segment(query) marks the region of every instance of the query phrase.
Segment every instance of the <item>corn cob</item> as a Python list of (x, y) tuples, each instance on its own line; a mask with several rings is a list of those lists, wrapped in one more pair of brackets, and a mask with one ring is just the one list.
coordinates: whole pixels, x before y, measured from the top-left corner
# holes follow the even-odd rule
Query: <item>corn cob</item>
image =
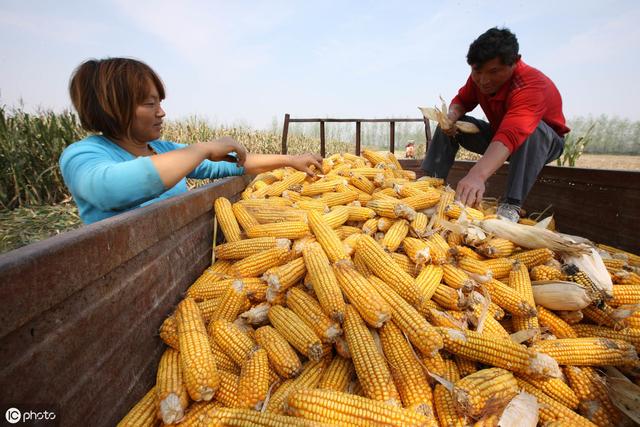
[(444, 213), (448, 218), (455, 219), (459, 219), (463, 211), (466, 213), (467, 219), (472, 220), (480, 220), (484, 219), (484, 214), (480, 211), (471, 207), (463, 207), (457, 203), (452, 203), (444, 207)]
[(496, 303), (500, 307), (514, 315), (525, 317), (531, 317), (536, 315), (535, 305), (531, 305), (525, 298), (512, 288), (497, 280), (493, 279), (492, 280), (484, 284), (491, 296), (491, 300)]
[(268, 391), (269, 385), (269, 367), (266, 350), (259, 348), (252, 352), (242, 365), (240, 376), (238, 381), (237, 406), (243, 408), (259, 410), (261, 408)]
[(237, 374), (225, 371), (221, 371), (220, 374), (221, 380), (220, 385), (215, 394), (214, 400), (227, 407), (236, 407), (238, 400), (238, 383), (239, 377)]
[(276, 298), (278, 294), (286, 292), (286, 290), (298, 283), (306, 274), (306, 266), (303, 258), (297, 258), (286, 264), (271, 268), (264, 273), (261, 279), (269, 284), (266, 297), (268, 301), (271, 302)]
[(497, 338), (510, 339), (510, 335), (498, 321), (487, 311), (484, 317), (484, 321), (479, 325), (484, 309), (483, 305), (479, 304), (473, 307), (473, 311), (469, 316), (469, 318), (476, 327), (476, 331), (482, 334), (482, 335)]
[(189, 396), (183, 381), (180, 358), (180, 353), (172, 348), (168, 348), (161, 357), (156, 376), (156, 385), (158, 405), (158, 418), (162, 419), (164, 423), (174, 423), (183, 418), (185, 410), (189, 403)]
[(246, 206), (240, 203), (233, 203), (232, 208), (233, 212), (236, 219), (239, 224), (245, 231), (254, 226), (259, 225), (259, 223), (255, 217), (251, 213)]
[[(410, 207), (396, 199), (390, 198), (376, 199), (372, 200), (367, 203), (367, 207), (374, 210), (379, 216), (393, 219), (402, 218), (412, 221), (415, 219), (416, 211)], [(374, 193), (374, 195), (378, 193)]]
[(443, 281), (450, 287), (454, 289), (461, 289), (466, 292), (468, 292), (474, 289), (476, 285), (476, 282), (470, 278), (466, 271), (453, 265), (449, 264), (442, 264), (443, 277)]
[(256, 341), (267, 352), (267, 356), (271, 365), (280, 377), (286, 378), (291, 378), (299, 374), (302, 368), (300, 360), (297, 354), (283, 336), (277, 330), (270, 326), (264, 326), (256, 329)]
[(258, 198), (266, 196), (279, 196), (286, 190), (290, 187), (295, 185), (300, 184), (304, 181), (306, 177), (306, 172), (297, 171), (286, 177), (284, 177), (281, 181), (275, 182), (268, 186), (263, 189), (255, 191), (253, 194), (254, 198)]
[(460, 374), (461, 378), (467, 377), (467, 376), (478, 372), (478, 364), (473, 360), (457, 355), (455, 355), (453, 359), (455, 362), (457, 369)]
[(278, 305), (270, 307), (268, 316), (271, 323), (280, 334), (295, 348), (300, 352), (312, 360), (316, 361), (320, 359), (322, 355), (322, 345), (320, 340), (313, 330), (306, 325), (299, 316), (289, 309)]
[[(435, 291), (432, 296), (432, 300), (439, 305), (445, 308), (453, 310), (459, 310), (465, 304), (461, 297), (461, 292), (458, 291), (443, 283), (439, 283), (436, 287)], [(418, 306), (422, 313), (423, 311), (422, 304)]]
[(394, 222), (394, 224), (390, 227), (382, 241), (382, 245), (383, 249), (389, 252), (395, 252), (398, 248), (404, 239), (407, 235), (409, 230), (409, 223), (405, 220), (401, 219)]
[(416, 309), (409, 304), (389, 286), (384, 282), (376, 277), (371, 277), (370, 281), (374, 286), (376, 290), (388, 304), (391, 309), (392, 318), (397, 325), (407, 336), (414, 346), (419, 349), (422, 354), (426, 356), (431, 356), (438, 352), (442, 347), (442, 339), (435, 330)]
[(348, 214), (348, 221), (354, 221), (358, 222), (363, 221), (367, 221), (375, 217), (375, 211), (367, 207), (351, 206), (347, 206)]
[(473, 331), (462, 331), (449, 328), (436, 327), (436, 330), (442, 335), (445, 350), (458, 355), (487, 364), (514, 372), (530, 374), (536, 377), (557, 377), (561, 375), (557, 362), (550, 357), (527, 348), (523, 346), (507, 340), (497, 340), (485, 337)]
[(485, 256), (489, 258), (504, 258), (509, 257), (513, 253), (517, 246), (512, 242), (506, 239), (494, 237), (486, 241), (478, 247), (478, 251)]
[(362, 230), (360, 228), (351, 226), (344, 225), (339, 227), (335, 230), (338, 237), (342, 240), (353, 235), (354, 234), (362, 234)]
[(190, 405), (184, 417), (176, 426), (179, 427), (194, 427), (204, 425), (211, 419), (209, 411), (216, 411), (222, 408), (222, 404), (214, 400), (206, 402), (196, 402)]
[(213, 321), (219, 319), (224, 319), (230, 321), (235, 320), (240, 312), (241, 312), (247, 301), (247, 296), (244, 287), (244, 281), (237, 279), (234, 280), (221, 297), (219, 301), (216, 305), (216, 308), (209, 320)]
[(434, 190), (430, 190), (410, 197), (401, 198), (401, 202), (416, 211), (424, 210), (430, 208), (434, 206), (439, 202), (440, 198), (440, 193)]
[(117, 425), (119, 427), (155, 426), (157, 423), (156, 413), (157, 409), (157, 391), (155, 385), (136, 403)]
[(543, 379), (535, 378), (520, 373), (517, 377), (527, 382), (539, 389), (552, 398), (573, 410), (577, 409), (579, 402), (578, 398), (572, 388), (564, 381), (560, 378), (547, 378)]
[(462, 415), (457, 412), (453, 397), (450, 391), (446, 389), (442, 384), (436, 384), (434, 391), (434, 404), (438, 420), (441, 427), (464, 427), (468, 425), (466, 416)]
[(613, 288), (613, 299), (608, 303), (613, 306), (618, 306), (628, 304), (640, 304), (640, 286), (634, 285), (615, 285)]
[(541, 390), (526, 381), (517, 378), (519, 388), (532, 395), (538, 400), (539, 405), (539, 416), (541, 422), (550, 422), (560, 420), (570, 420), (573, 426), (596, 427), (590, 421), (582, 417), (551, 397), (547, 395)]
[(303, 250), (303, 256), (310, 278), (312, 284), (320, 305), (326, 314), (333, 320), (341, 323), (344, 317), (344, 313), (345, 305), (341, 290), (336, 277), (330, 265), (328, 258), (318, 243), (313, 243), (306, 246)]
[(436, 291), (444, 275), (444, 272), (441, 266), (429, 264), (424, 266), (416, 278), (415, 281), (418, 291), (424, 300), (430, 300)]
[(310, 210), (309, 215), (309, 224), (315, 236), (325, 252), (330, 261), (333, 262), (343, 259), (347, 259), (348, 257), (344, 251), (344, 249), (340, 240), (336, 233), (318, 213)]
[(534, 249), (523, 251), (518, 253), (512, 254), (509, 258), (519, 261), (525, 265), (529, 269), (538, 265), (544, 264), (548, 262), (552, 259), (554, 255), (551, 250), (546, 248), (540, 249)]
[(356, 253), (361, 256), (368, 268), (376, 275), (386, 282), (408, 302), (413, 305), (417, 304), (421, 304), (422, 300), (418, 292), (414, 279), (400, 268), (393, 260), (377, 243), (374, 239), (368, 236), (363, 236), (359, 241), (357, 246)]
[(238, 277), (258, 277), (270, 268), (284, 264), (287, 260), (290, 254), (290, 251), (286, 249), (276, 247), (250, 256), (236, 262), (232, 268), (232, 272)]
[(374, 192), (375, 188), (374, 184), (370, 180), (365, 177), (357, 173), (353, 174), (353, 172), (350, 178), (349, 183), (360, 190), (370, 194)]
[(579, 401), (579, 412), (595, 424), (599, 426), (612, 427), (617, 426), (622, 420), (622, 415), (618, 409), (611, 401), (606, 385), (593, 368), (589, 367), (583, 367), (567, 366), (564, 371), (571, 387)]
[(333, 321), (325, 314), (317, 301), (312, 297), (303, 291), (297, 288), (292, 288), (287, 293), (286, 300), (287, 306), (295, 313), (320, 337), (323, 342), (333, 342), (337, 336), (342, 333), (339, 324)]
[(316, 423), (302, 419), (284, 415), (265, 412), (257, 412), (254, 410), (238, 408), (226, 408), (217, 408), (209, 409), (208, 416), (202, 423), (203, 426), (216, 426), (243, 427), (247, 426), (258, 427), (322, 427), (327, 425)]
[[(453, 254), (456, 259), (460, 259), (464, 257), (468, 257), (478, 261), (484, 261), (485, 259), (483, 256), (467, 246), (460, 245), (456, 245), (449, 250), (450, 253)], [(449, 241), (446, 242), (451, 246)]]
[(241, 259), (272, 248), (277, 247), (288, 249), (290, 249), (291, 241), (287, 239), (277, 239), (273, 237), (260, 237), (262, 238), (247, 239), (233, 242), (225, 243), (221, 245), (217, 245), (214, 250), (216, 259), (229, 259), (227, 260)]
[(378, 225), (379, 219), (380, 218), (376, 217), (369, 220), (368, 220), (363, 224), (362, 229), (363, 233), (370, 236), (374, 234), (378, 229)]
[(420, 238), (426, 236), (429, 219), (425, 214), (421, 212), (417, 212), (415, 218), (410, 224), (410, 233), (413, 237)]
[(380, 337), (384, 354), (389, 364), (390, 369), (404, 407), (419, 413), (427, 415), (433, 414), (432, 402), (433, 398), (431, 389), (429, 385), (425, 374), (419, 362), (416, 358), (410, 345), (407, 341), (399, 328), (392, 322), (387, 322), (380, 330)]
[(345, 205), (354, 201), (358, 199), (358, 193), (353, 191), (343, 191), (345, 192), (326, 193), (320, 198), (318, 200), (330, 207), (341, 205)]
[(455, 383), (453, 390), (454, 401), (458, 411), (474, 418), (478, 418), (486, 412), (492, 413), (501, 411), (508, 403), (511, 399), (517, 395), (519, 391), (517, 381), (511, 372), (500, 368), (491, 368), (478, 371), (463, 378)]
[(600, 326), (584, 324), (573, 325), (573, 329), (577, 335), (577, 337), (599, 337), (625, 341), (633, 345), (636, 349), (640, 349), (640, 329), (627, 328), (620, 330), (615, 330)]
[(625, 285), (632, 285), (636, 287), (640, 286), (640, 274), (635, 272), (631, 272), (624, 270), (619, 270), (612, 274), (612, 280), (614, 284)]
[[(509, 285), (521, 295), (528, 304), (535, 308), (535, 302), (531, 282), (529, 277), (529, 273), (525, 265), (516, 261), (510, 274), (509, 279)], [(512, 322), (513, 326), (516, 331), (527, 330), (533, 330), (537, 331), (535, 336), (531, 339), (536, 340), (539, 334), (539, 324), (537, 316), (522, 316), (514, 315), (512, 318)]]
[(448, 253), (449, 249), (448, 243), (446, 241), (441, 235), (436, 233), (431, 235), (425, 240), (430, 250), (431, 256), (431, 262), (435, 264), (443, 264), (449, 261), (449, 257)]
[(205, 326), (199, 308), (193, 299), (186, 298), (177, 307), (176, 318), (179, 340), (181, 366), (185, 382), (189, 395), (195, 401), (210, 400), (221, 382), (210, 346)]
[(290, 200), (280, 197), (271, 197), (267, 199), (257, 199), (241, 200), (237, 202), (248, 208), (257, 209), (264, 207), (275, 206), (292, 206), (293, 204)]
[(217, 282), (225, 278), (229, 277), (228, 273), (231, 271), (232, 265), (229, 261), (223, 260), (217, 260), (213, 266), (206, 269), (192, 285), (192, 287), (197, 287), (199, 286), (206, 287), (210, 285), (214, 285), (215, 286)]
[(293, 240), (301, 238), (309, 233), (309, 227), (305, 222), (297, 221), (288, 221), (284, 222), (263, 224), (258, 225), (246, 230), (248, 238), (268, 237), (285, 238)]
[(287, 399), (290, 394), (301, 390), (312, 389), (316, 388), (320, 380), (327, 365), (327, 359), (324, 358), (317, 361), (310, 361), (305, 364), (302, 371), (298, 377), (284, 381), (280, 387), (272, 394), (267, 406), (267, 412), (281, 414), (285, 412)]
[(346, 392), (351, 381), (355, 373), (355, 369), (350, 359), (339, 356), (333, 358), (323, 374), (318, 386), (319, 389), (328, 389), (342, 392)]
[(610, 328), (615, 329), (619, 329), (625, 326), (624, 320), (621, 320), (616, 317), (614, 309), (606, 304), (601, 307), (591, 306), (586, 307), (581, 310), (583, 315), (592, 322), (597, 325), (604, 325)]
[(577, 283), (588, 291), (590, 295), (594, 297), (596, 304), (600, 305), (602, 302), (602, 298), (601, 291), (586, 273), (580, 270), (579, 268), (572, 264), (568, 264), (563, 267), (563, 271), (566, 275), (568, 281), (571, 281)]
[(553, 357), (560, 365), (585, 366), (632, 366), (638, 364), (638, 355), (633, 345), (625, 341), (605, 338), (590, 337), (588, 338), (569, 338), (541, 341), (536, 342), (533, 347), (535, 350)]
[(431, 255), (429, 245), (424, 241), (420, 239), (410, 237), (406, 237), (402, 243), (404, 252), (410, 257), (412, 261), (419, 265), (427, 263), (431, 260)]
[(223, 197), (217, 197), (214, 203), (215, 215), (227, 242), (232, 242), (241, 240), (241, 230), (233, 212), (232, 206), (229, 200)]
[(546, 280), (565, 280), (565, 275), (561, 270), (554, 267), (545, 265), (539, 265), (532, 268), (530, 274), (531, 280), (537, 281)]
[(342, 242), (345, 253), (350, 257), (355, 253), (355, 249), (357, 246), (357, 242), (359, 241), (360, 237), (362, 234), (355, 233), (345, 238)]
[(458, 267), (463, 270), (474, 275), (481, 276), (478, 280), (485, 281), (491, 278), (493, 274), (492, 270), (483, 262), (468, 256), (462, 256), (457, 262)]
[(360, 427), (364, 425), (369, 426), (436, 426), (437, 424), (433, 418), (373, 400), (367, 398), (331, 390), (312, 390), (308, 389), (295, 392), (289, 395), (287, 402), (287, 410), (291, 415), (318, 422), (328, 423), (334, 425)]
[(366, 323), (376, 328), (381, 326), (390, 319), (391, 313), (391, 308), (385, 300), (372, 286), (370, 281), (359, 273), (350, 263), (344, 262), (340, 262), (333, 265), (334, 271), (341, 289), (354, 307)]
[(211, 350), (215, 360), (216, 360), (216, 366), (219, 371), (225, 371), (233, 373), (239, 376), (240, 370), (240, 366), (233, 361), (220, 347), (213, 339), (209, 340)]
[(256, 345), (249, 335), (241, 331), (237, 325), (223, 319), (209, 323), (208, 330), (209, 334), (223, 352), (234, 361), (237, 365), (241, 366), (244, 361)]
[(322, 215), (322, 217), (328, 226), (334, 229), (344, 224), (349, 218), (349, 212), (347, 206), (335, 206), (330, 212)]
[(514, 261), (508, 258), (496, 258), (483, 261), (484, 265), (490, 269), (492, 273), (492, 277), (495, 279), (502, 279), (508, 277), (513, 265)]
[(557, 316), (554, 312), (548, 310), (541, 306), (537, 306), (537, 314), (540, 324), (548, 328), (552, 334), (558, 338), (576, 338), (578, 337), (573, 328), (561, 318)]
[(396, 264), (401, 267), (404, 272), (415, 278), (419, 270), (419, 268), (416, 264), (412, 262), (410, 258), (403, 254), (395, 252), (390, 253), (391, 257)]
[(343, 327), (347, 342), (352, 355), (352, 359), (356, 372), (364, 390), (366, 396), (375, 400), (386, 401), (390, 403), (397, 403), (398, 393), (393, 381), (390, 371), (382, 355), (377, 348), (373, 337), (367, 328), (364, 322), (353, 306), (347, 305)]

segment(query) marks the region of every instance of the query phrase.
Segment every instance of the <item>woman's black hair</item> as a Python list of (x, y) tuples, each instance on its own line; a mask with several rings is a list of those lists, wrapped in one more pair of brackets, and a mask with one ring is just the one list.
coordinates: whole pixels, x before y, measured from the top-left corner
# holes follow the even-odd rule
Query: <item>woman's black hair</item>
[(473, 67), (477, 67), (481, 66), (486, 62), (495, 58), (499, 57), (504, 65), (513, 65), (516, 61), (520, 59), (519, 50), (519, 45), (516, 36), (509, 29), (505, 28), (499, 29), (495, 27), (488, 30), (471, 43), (467, 56), (467, 63)]

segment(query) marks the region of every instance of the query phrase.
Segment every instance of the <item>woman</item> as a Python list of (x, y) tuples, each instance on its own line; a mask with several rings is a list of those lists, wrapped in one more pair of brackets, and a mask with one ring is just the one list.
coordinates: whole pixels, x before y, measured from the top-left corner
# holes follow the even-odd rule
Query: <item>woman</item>
[(147, 65), (137, 60), (125, 58), (111, 58), (86, 61), (75, 70), (70, 81), (70, 95), (83, 127), (88, 131), (97, 133), (67, 147), (60, 156), (60, 166), (64, 180), (78, 206), (80, 216), (85, 223), (91, 223), (186, 192), (186, 178), (217, 178), (245, 174), (255, 174), (281, 167), (288, 166), (313, 174), (310, 166), (321, 167), (319, 156), (308, 154), (298, 156), (251, 154), (240, 144), (230, 137), (188, 145), (159, 140), (165, 114), (160, 103), (165, 97), (164, 86), (155, 72)]

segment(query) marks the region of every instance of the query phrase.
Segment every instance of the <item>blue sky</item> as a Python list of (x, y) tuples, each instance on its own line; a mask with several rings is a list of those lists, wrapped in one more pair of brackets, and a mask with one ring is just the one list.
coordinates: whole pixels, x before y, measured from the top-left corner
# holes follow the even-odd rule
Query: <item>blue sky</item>
[(18, 1), (0, 0), (0, 104), (16, 105), (21, 98), (29, 111), (41, 107), (59, 110), (70, 107), (67, 89), (70, 73), (82, 60), (112, 56), (131, 56), (145, 61), (160, 74), (168, 90), (164, 106), (169, 118), (177, 119), (196, 114), (218, 123), (245, 123), (255, 127), (268, 127), (274, 118), (281, 120), (286, 111), (296, 117), (419, 117), (417, 105), (435, 105), (440, 94), (450, 100), (469, 75), (465, 57), (470, 42), (491, 26), (506, 26), (517, 34), (524, 61), (546, 73), (562, 91), (566, 117), (606, 114), (640, 120), (640, 109), (636, 108), (640, 57), (640, 1), (421, 1), (411, 2), (321, 1), (222, 2), (187, 0)]

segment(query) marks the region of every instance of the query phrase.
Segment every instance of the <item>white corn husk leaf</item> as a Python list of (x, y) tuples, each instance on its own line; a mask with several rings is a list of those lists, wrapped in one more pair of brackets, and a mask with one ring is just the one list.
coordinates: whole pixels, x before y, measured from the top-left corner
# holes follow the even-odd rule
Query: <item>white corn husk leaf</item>
[(588, 254), (568, 256), (563, 256), (563, 261), (568, 264), (573, 264), (586, 274), (589, 276), (605, 299), (613, 298), (613, 283), (611, 277), (598, 252), (591, 246)]
[(504, 410), (498, 422), (498, 427), (535, 427), (538, 423), (539, 406), (536, 397), (523, 391), (521, 391), (518, 395), (514, 397)]
[(580, 310), (590, 305), (593, 301), (586, 289), (574, 282), (562, 281), (554, 280), (556, 281), (533, 281), (532, 286), (535, 303), (551, 310), (573, 311)]
[(545, 218), (534, 225), (534, 227), (546, 229), (549, 229), (549, 225), (553, 219), (553, 217), (552, 215)]
[(479, 221), (473, 221), (474, 224), (483, 229), (486, 233), (509, 240), (518, 246), (529, 249), (546, 248), (550, 249), (555, 252), (577, 255), (578, 254), (589, 253), (590, 247), (585, 244), (575, 242), (553, 231), (542, 228), (528, 226), (516, 223), (503, 219), (487, 219)]
[(460, 131), (464, 133), (468, 133), (472, 134), (479, 133), (480, 131), (478, 127), (474, 124), (469, 122), (460, 121), (456, 121), (455, 124), (456, 128)]
[(640, 311), (640, 304), (625, 304), (627, 305), (622, 305), (613, 310), (611, 317), (617, 321), (623, 321), (638, 311)]
[(606, 379), (606, 383), (611, 401), (616, 407), (636, 423), (640, 425), (640, 387), (632, 382), (618, 370), (612, 367), (605, 367)]
[(522, 344), (522, 343), (531, 339), (535, 337), (541, 331), (538, 329), (524, 329), (526, 330), (521, 330), (514, 333), (510, 334), (510, 340), (518, 344)]

